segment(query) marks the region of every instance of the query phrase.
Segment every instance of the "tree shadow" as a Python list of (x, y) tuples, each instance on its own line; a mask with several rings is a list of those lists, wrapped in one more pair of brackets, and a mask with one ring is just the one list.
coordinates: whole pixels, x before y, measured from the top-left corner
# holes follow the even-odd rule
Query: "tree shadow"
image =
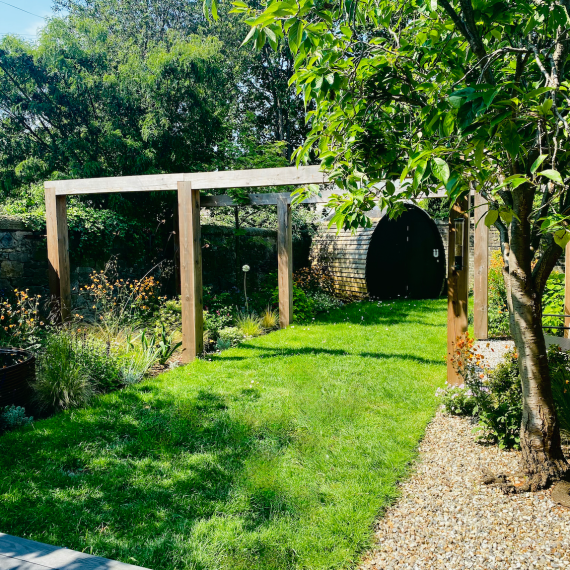
[[(33, 430), (8, 433), (0, 439), (0, 495), (9, 493), (10, 500), (0, 503), (0, 524), (3, 532), (81, 551), (90, 545), (97, 555), (134, 563), (151, 568), (175, 567), (171, 541), (154, 545), (154, 537), (189, 535), (197, 524), (217, 516), (222, 506), (232, 502), (236, 488), (242, 486), (246, 464), (252, 456), (259, 453), (270, 431), (276, 454), (288, 445), (290, 435), (286, 427), (266, 426), (237, 420), (228, 410), (236, 398), (256, 400), (260, 393), (254, 389), (245, 389), (230, 397), (204, 389), (182, 398), (168, 392), (168, 387), (145, 384), (100, 398), (91, 408), (64, 413), (36, 423)], [(250, 486), (241, 515), (247, 528), (253, 529), (271, 518), (294, 510), (294, 498), (264, 484)], [(147, 539), (155, 546), (143, 545)]]

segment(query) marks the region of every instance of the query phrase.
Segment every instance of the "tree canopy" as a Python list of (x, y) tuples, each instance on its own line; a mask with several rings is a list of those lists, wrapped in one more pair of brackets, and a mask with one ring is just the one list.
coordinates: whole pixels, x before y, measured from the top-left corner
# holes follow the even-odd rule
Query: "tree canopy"
[[(489, 202), (491, 208), (484, 221), (500, 230), (512, 332), (518, 349), (524, 397), (522, 440), (524, 470), (529, 474), (528, 488), (538, 488), (569, 473), (561, 448), (548, 371), (540, 302), (546, 281), (569, 239), (570, 199), (567, 183), (570, 176), (568, 65), (570, 2), (565, 0), (375, 0), (331, 2), (327, 0), (270, 0), (258, 11), (239, 0), (234, 1), (234, 10), (247, 16), (251, 29), (246, 39), (261, 47), (267, 43), (275, 46), (285, 37), (295, 57), (294, 87), (315, 108), (308, 113), (311, 130), (304, 145), (295, 153), (298, 163), (314, 152), (345, 194), (332, 201), (337, 210), (332, 222), (351, 229), (368, 223), (363, 213), (378, 204), (396, 216), (418, 193), (444, 187), (452, 204), (474, 186)], [(396, 193), (393, 178), (399, 178), (405, 189)]]

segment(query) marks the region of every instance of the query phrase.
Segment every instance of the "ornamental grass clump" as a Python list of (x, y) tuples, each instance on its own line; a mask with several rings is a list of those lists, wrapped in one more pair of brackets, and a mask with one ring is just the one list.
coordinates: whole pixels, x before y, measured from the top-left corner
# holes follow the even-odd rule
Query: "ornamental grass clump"
[(258, 316), (253, 313), (239, 313), (235, 321), (237, 328), (247, 337), (253, 337), (258, 336), (264, 332), (261, 320)]
[(261, 326), (266, 330), (270, 330), (274, 329), (278, 326), (279, 322), (279, 315), (277, 311), (273, 310), (268, 306), (265, 310), (261, 316)]
[(85, 406), (90, 402), (95, 393), (94, 385), (85, 366), (77, 352), (73, 336), (65, 329), (48, 336), (44, 347), (37, 361), (37, 378), (34, 385), (39, 405), (44, 411), (53, 412), (61, 410)]

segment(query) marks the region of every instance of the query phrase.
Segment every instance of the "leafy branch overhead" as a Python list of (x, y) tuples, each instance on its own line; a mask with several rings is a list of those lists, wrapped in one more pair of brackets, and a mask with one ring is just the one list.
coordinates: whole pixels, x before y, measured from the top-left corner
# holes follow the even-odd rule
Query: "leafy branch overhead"
[[(360, 2), (268, 1), (263, 10), (255, 10), (245, 2), (237, 0), (233, 11), (243, 14), (251, 27), (244, 43), (253, 42), (258, 48), (266, 43), (274, 45), (285, 36), (296, 59), (293, 83), (306, 102), (315, 101), (318, 106), (307, 114), (312, 129), (304, 145), (296, 153), (297, 162), (306, 161), (314, 151), (344, 191), (366, 186), (383, 207), (392, 207), (395, 214), (402, 210), (398, 203), (423, 191), (444, 187), (453, 200), (464, 193), (474, 183), (497, 210), (512, 211), (511, 191), (521, 185), (533, 185), (540, 196), (531, 213), (535, 235), (567, 228), (569, 202), (563, 181), (569, 177), (567, 150), (569, 85), (563, 66), (566, 58), (570, 17), (567, 2), (542, 2), (477, 0), (449, 2), (445, 0)], [(396, 177), (407, 183), (406, 192), (393, 197), (377, 191), (377, 181)], [(349, 192), (347, 214), (361, 204)], [(555, 215), (556, 226), (542, 224)]]

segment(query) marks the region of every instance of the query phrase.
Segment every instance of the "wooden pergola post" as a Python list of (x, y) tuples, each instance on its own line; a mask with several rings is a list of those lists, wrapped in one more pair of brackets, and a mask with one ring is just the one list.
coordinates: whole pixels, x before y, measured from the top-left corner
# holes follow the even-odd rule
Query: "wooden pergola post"
[(289, 199), (279, 195), (277, 202), (278, 232), (278, 278), (279, 300), (279, 320), (280, 328), (286, 328), (292, 323), (293, 317), (293, 278), (292, 263), (293, 259), (292, 242), (291, 204)]
[[(564, 315), (570, 315), (570, 242), (566, 244), (566, 248), (564, 251)], [(564, 316), (564, 327), (570, 327), (570, 317)], [(567, 328), (564, 332), (564, 338), (570, 338), (570, 332)]]
[(489, 228), (484, 222), (484, 218), (488, 211), (488, 203), (482, 195), (476, 192), (474, 198), (474, 216), (475, 220), (474, 243), (474, 335), (476, 339), (484, 339), (488, 338), (488, 256)]
[(70, 271), (66, 196), (56, 196), (55, 187), (48, 187), (45, 191), (46, 219), (47, 246), (48, 254), (50, 297), (52, 309), (57, 315), (58, 320), (65, 322), (71, 318), (71, 294)]
[[(469, 231), (468, 196), (457, 201), (450, 212), (449, 222), (448, 255), (448, 308), (447, 331), (447, 382), (451, 385), (463, 385), (463, 380), (456, 372), (451, 362), (457, 338), (465, 334), (468, 329), (468, 321), (469, 253)], [(463, 243), (463, 269), (458, 272), (455, 268), (455, 241), (456, 233), (454, 220), (462, 216), (464, 220)]]
[(182, 360), (186, 363), (192, 361), (199, 355), (203, 353), (203, 310), (202, 287), (202, 263), (200, 217), (200, 191), (192, 188), (191, 182), (178, 182), (179, 236), (182, 325)]

